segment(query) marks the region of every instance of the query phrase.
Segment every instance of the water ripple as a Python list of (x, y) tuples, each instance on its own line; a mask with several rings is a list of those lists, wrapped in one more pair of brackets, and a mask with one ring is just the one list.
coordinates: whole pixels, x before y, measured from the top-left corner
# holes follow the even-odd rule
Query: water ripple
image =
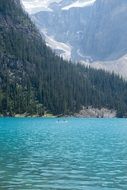
[(0, 190), (29, 190), (85, 190), (127, 190), (127, 119), (99, 119), (101, 120), (93, 119), (82, 119), (68, 118), (64, 124), (64, 119), (59, 119), (59, 123), (56, 119), (11, 119), (8, 118), (4, 119), (0, 119)]

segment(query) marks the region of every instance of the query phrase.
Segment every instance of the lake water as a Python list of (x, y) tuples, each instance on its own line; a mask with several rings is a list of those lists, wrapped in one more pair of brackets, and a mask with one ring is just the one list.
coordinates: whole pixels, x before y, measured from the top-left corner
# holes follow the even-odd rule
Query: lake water
[(78, 190), (127, 190), (127, 119), (84, 119), (68, 118), (54, 119), (30, 118), (22, 119), (16, 118), (1, 118), (0, 121), (0, 190)]

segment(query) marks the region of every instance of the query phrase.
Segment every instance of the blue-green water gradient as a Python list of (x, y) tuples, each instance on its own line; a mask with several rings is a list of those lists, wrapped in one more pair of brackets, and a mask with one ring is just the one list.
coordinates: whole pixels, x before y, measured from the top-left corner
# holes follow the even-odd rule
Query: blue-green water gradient
[(1, 118), (0, 121), (0, 190), (75, 190), (127, 190), (127, 119), (87, 119), (65, 118), (56, 119), (48, 118), (50, 119), (38, 118)]

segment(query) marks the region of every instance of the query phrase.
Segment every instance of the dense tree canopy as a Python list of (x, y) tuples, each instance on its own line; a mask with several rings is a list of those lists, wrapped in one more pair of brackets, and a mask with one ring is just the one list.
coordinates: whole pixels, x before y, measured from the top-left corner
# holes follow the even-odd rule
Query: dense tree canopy
[(45, 110), (56, 115), (61, 114), (72, 114), (79, 111), (82, 106), (92, 106), (98, 108), (104, 107), (116, 110), (119, 117), (126, 116), (127, 110), (127, 83), (122, 79), (114, 74), (110, 74), (104, 71), (92, 69), (79, 64), (74, 64), (65, 61), (61, 58), (55, 55), (45, 44), (41, 36), (31, 21), (26, 13), (24, 13), (18, 1), (10, 0), (1, 0), (0, 3), (0, 114), (21, 114), (23, 113), (43, 115)]

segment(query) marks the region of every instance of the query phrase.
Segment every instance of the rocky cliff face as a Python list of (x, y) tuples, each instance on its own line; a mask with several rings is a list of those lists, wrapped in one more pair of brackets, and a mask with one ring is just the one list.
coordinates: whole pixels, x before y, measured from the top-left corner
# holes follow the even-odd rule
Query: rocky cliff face
[(84, 34), (84, 42), (83, 51), (85, 55), (90, 55), (90, 58), (91, 56), (93, 60), (114, 60), (119, 58), (127, 53), (127, 27), (126, 23), (127, 17), (127, 1), (123, 0), (97, 0), (90, 12), (90, 14), (89, 23), (87, 24), (86, 31)]
[[(87, 8), (85, 8), (85, 12), (84, 13), (84, 8), (77, 8), (66, 10), (62, 10), (62, 7), (64, 6), (59, 6), (59, 4), (52, 4), (52, 6), (53, 12), (47, 12), (49, 11), (43, 12), (43, 11), (38, 13), (34, 15), (32, 15), (32, 18), (44, 35), (46, 33), (45, 38), (48, 34), (48, 37), (50, 37), (50, 39), (55, 39), (56, 42), (61, 42), (71, 47), (70, 50), (70, 54), (71, 54), (70, 58), (73, 60), (80, 60), (84, 58), (84, 55), (82, 55), (82, 43), (84, 39), (84, 35), (86, 26), (88, 22), (89, 9)], [(55, 49), (53, 45), (50, 44), (53, 49)], [(58, 49), (60, 48), (59, 46)]]
[[(49, 12), (42, 11), (31, 16), (34, 21), (45, 35), (47, 40), (47, 35), (52, 41), (52, 38), (56, 42), (61, 42), (69, 46), (70, 58), (75, 61), (93, 62), (96, 61), (114, 61), (114, 65), (116, 64), (116, 60), (122, 59), (127, 53), (127, 27), (126, 23), (127, 17), (127, 0), (96, 0), (94, 3), (88, 6), (77, 7), (73, 7), (68, 9), (63, 9), (64, 6), (68, 5), (68, 2), (63, 1), (60, 3), (54, 3), (49, 7), (53, 10)], [(57, 44), (57, 48), (53, 43), (48, 42), (51, 48), (58, 50), (60, 48)], [(120, 62), (117, 69), (118, 71), (120, 67)], [(73, 0), (70, 4), (74, 2)], [(62, 51), (57, 51), (60, 53)], [(115, 70), (115, 67), (112, 69)], [(64, 49), (61, 50), (64, 51)]]
[(111, 110), (103, 108), (99, 109), (91, 107), (86, 107), (88, 108), (84, 107), (83, 107), (82, 111), (81, 109), (79, 113), (74, 114), (74, 116), (79, 117), (83, 118), (81, 117), (90, 118), (115, 118), (116, 116), (116, 112), (115, 110)]

